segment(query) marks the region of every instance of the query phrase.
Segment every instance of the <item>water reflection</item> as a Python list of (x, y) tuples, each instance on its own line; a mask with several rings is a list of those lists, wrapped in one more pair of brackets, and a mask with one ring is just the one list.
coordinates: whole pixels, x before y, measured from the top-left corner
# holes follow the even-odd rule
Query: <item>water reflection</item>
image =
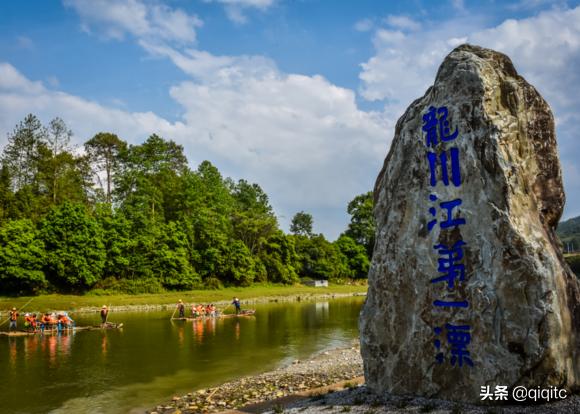
[[(152, 407), (180, 392), (186, 392), (273, 368), (281, 362), (296, 358), (301, 359), (324, 348), (349, 343), (357, 334), (357, 318), (362, 300), (342, 301), (320, 303), (280, 304), (258, 305), (256, 316), (252, 318), (210, 318), (191, 321), (169, 322), (167, 313), (160, 312), (119, 314), (126, 331), (112, 330), (80, 331), (73, 335), (67, 332), (58, 335), (0, 338), (0, 364), (5, 379), (0, 390), (1, 412), (45, 413), (54, 410), (64, 413), (99, 413), (116, 414), (129, 412), (136, 407)], [(78, 326), (99, 324), (98, 314), (76, 317)], [(25, 389), (36, 389), (44, 397), (36, 399), (27, 398)]]
[(67, 357), (70, 355), (71, 351), (71, 347), (74, 336), (74, 332), (69, 332), (71, 333), (63, 334), (58, 334), (57, 337), (59, 355), (62, 355), (63, 357)]
[(9, 337), (9, 360), (11, 368), (14, 368), (16, 364), (17, 358), (17, 347), (16, 338)]
[(105, 331), (102, 333), (101, 348), (101, 353), (104, 358), (106, 357), (108, 350), (108, 337)]
[(192, 325), (194, 338), (197, 342), (201, 344), (203, 342), (204, 330), (204, 321), (201, 319), (196, 319), (192, 321)]
[(184, 329), (183, 325), (179, 324), (181, 325), (178, 328), (178, 335), (179, 343), (180, 347), (183, 347), (184, 342), (185, 338), (184, 333)]

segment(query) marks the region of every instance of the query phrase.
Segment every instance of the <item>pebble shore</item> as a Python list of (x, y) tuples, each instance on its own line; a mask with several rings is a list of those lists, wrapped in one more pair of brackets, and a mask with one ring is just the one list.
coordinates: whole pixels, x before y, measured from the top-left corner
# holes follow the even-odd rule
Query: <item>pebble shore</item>
[(351, 347), (323, 352), (305, 361), (296, 360), (288, 366), (256, 376), (246, 377), (211, 388), (198, 390), (182, 396), (175, 396), (173, 400), (148, 411), (147, 414), (182, 414), (205, 413), (240, 414), (255, 413), (278, 414), (392, 414), (428, 413), (441, 414), (537, 414), (552, 413), (573, 414), (580, 413), (580, 396), (574, 395), (563, 400), (545, 404), (527, 405), (505, 405), (488, 406), (473, 405), (443, 400), (385, 394), (380, 396), (373, 393), (362, 383), (363, 367), (358, 344), (353, 342)]
[(146, 412), (150, 414), (171, 414), (211, 413), (237, 409), (245, 406), (282, 398), (291, 395), (359, 377), (363, 375), (362, 361), (357, 343), (353, 343), (353, 347), (324, 352), (306, 361), (295, 360), (291, 365), (266, 373), (250, 377), (246, 377), (212, 388), (197, 390), (186, 395), (174, 397), (172, 401)]
[(307, 399), (279, 408), (264, 410), (264, 414), (278, 414), (282, 412), (286, 414), (342, 414), (346, 413), (355, 414), (412, 414), (421, 413), (444, 414), (580, 414), (580, 396), (574, 395), (560, 401), (543, 404), (529, 405), (496, 405), (480, 406), (444, 400), (389, 395), (379, 396), (371, 392), (363, 384), (357, 387), (345, 389), (341, 391), (328, 393), (322, 396)]

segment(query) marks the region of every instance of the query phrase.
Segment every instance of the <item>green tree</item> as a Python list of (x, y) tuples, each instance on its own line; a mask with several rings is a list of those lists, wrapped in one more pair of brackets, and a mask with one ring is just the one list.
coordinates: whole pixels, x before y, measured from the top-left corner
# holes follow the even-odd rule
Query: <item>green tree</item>
[(368, 274), (370, 263), (367, 253), (364, 246), (357, 243), (351, 238), (342, 234), (334, 243), (346, 260), (346, 264), (350, 270), (350, 276), (356, 278), (366, 278)]
[(248, 286), (253, 282), (256, 277), (256, 269), (257, 263), (246, 245), (241, 240), (231, 240), (226, 248), (224, 265), (220, 272), (222, 280), (229, 284)]
[(45, 252), (43, 243), (38, 238), (37, 230), (31, 220), (11, 220), (4, 223), (0, 228), (0, 292), (7, 294), (15, 294), (20, 295), (34, 293), (38, 293), (47, 287), (47, 282), (42, 270), (45, 263)]
[(103, 278), (113, 277), (118, 279), (130, 277), (129, 269), (130, 267), (132, 249), (135, 242), (133, 236), (131, 223), (120, 210), (113, 210), (110, 203), (100, 203), (95, 206), (95, 218), (101, 228), (103, 244), (106, 252), (106, 258), (103, 270)]
[(300, 265), (299, 259), (295, 249), (294, 240), (292, 236), (288, 236), (278, 229), (267, 239), (259, 256), (261, 262), (264, 266), (268, 281), (276, 283), (283, 283), (288, 284), (297, 282), (299, 278), (297, 273), (297, 269)]
[(296, 213), (292, 219), (290, 227), (290, 232), (295, 235), (301, 235), (311, 237), (313, 229), (313, 219), (311, 214), (301, 211)]
[(45, 145), (47, 132), (37, 117), (31, 114), (29, 114), (17, 125), (12, 133), (8, 135), (8, 142), (4, 149), (2, 158), (3, 164), (7, 166), (12, 180), (13, 190), (16, 192), (27, 186), (33, 186), (36, 182), (38, 168), (39, 148)]
[(46, 166), (48, 182), (48, 188), (51, 195), (52, 204), (56, 204), (59, 191), (59, 183), (62, 177), (65, 173), (65, 169), (70, 165), (74, 165), (73, 157), (70, 153), (70, 140), (73, 132), (68, 128), (63, 120), (57, 117), (50, 122), (47, 137), (47, 146), (50, 153), (50, 157)]
[(351, 220), (344, 234), (355, 240), (359, 244), (364, 246), (368, 257), (372, 259), (375, 238), (376, 224), (373, 213), (374, 202), (373, 191), (359, 195), (349, 202), (347, 210), (351, 216)]
[(265, 241), (277, 230), (278, 226), (277, 220), (269, 203), (268, 197), (258, 184), (250, 184), (244, 180), (240, 180), (237, 184), (232, 187), (232, 194), (236, 204), (236, 208), (232, 212), (232, 222), (234, 235), (246, 245), (252, 255), (259, 254)]
[(9, 170), (7, 166), (3, 164), (0, 169), (0, 226), (4, 219), (5, 220), (11, 217), (14, 200), (14, 194), (11, 188), (11, 179)]
[(126, 142), (120, 139), (116, 134), (102, 132), (97, 134), (83, 145), (88, 155), (89, 159), (99, 183), (101, 183), (100, 174), (104, 172), (105, 186), (101, 185), (101, 187), (105, 187), (105, 202), (111, 203), (112, 188), (114, 176), (119, 167), (119, 163), (122, 156), (127, 150), (127, 146)]
[(314, 279), (322, 279), (337, 280), (353, 276), (352, 275), (346, 259), (335, 245), (326, 240), (321, 233), (310, 238), (301, 235), (293, 236), (295, 243), (295, 247), (300, 265), (299, 273), (301, 277), (308, 277)]
[(114, 177), (115, 189), (118, 199), (127, 212), (135, 212), (135, 208), (145, 213), (153, 220), (157, 215), (164, 221), (170, 221), (176, 219), (175, 207), (179, 205), (179, 193), (181, 177), (188, 172), (187, 160), (183, 152), (183, 147), (172, 141), (167, 141), (154, 134), (149, 137), (142, 145), (130, 146), (126, 152), (121, 154), (119, 173)]
[(47, 255), (47, 277), (54, 285), (63, 289), (75, 291), (83, 291), (95, 284), (101, 277), (106, 261), (106, 253), (102, 238), (102, 231), (96, 220), (90, 216), (84, 205), (66, 202), (58, 206), (54, 207), (42, 221), (40, 225), (40, 237), (44, 243)]

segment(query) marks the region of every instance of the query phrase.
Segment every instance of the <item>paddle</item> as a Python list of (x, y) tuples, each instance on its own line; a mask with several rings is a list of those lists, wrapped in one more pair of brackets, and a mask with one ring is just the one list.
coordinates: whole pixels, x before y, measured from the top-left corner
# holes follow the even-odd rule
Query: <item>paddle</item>
[(220, 314), (224, 314), (225, 310), (229, 308), (232, 304), (233, 303), (229, 303), (227, 306), (220, 311)]
[[(19, 313), (35, 298), (31, 298), (30, 300), (17, 311), (17, 313)], [(3, 325), (10, 320), (10, 317), (4, 321), (1, 323), (0, 324), (1, 327)]]

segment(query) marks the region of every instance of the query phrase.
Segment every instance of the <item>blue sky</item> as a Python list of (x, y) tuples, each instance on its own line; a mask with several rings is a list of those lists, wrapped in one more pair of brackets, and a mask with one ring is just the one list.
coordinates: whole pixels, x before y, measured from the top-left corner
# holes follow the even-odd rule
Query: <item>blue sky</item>
[(225, 175), (257, 182), (266, 190), (285, 230), (292, 215), (301, 209), (314, 214), (315, 230), (334, 239), (347, 225), (346, 203), (356, 195), (371, 189), (392, 139), (394, 124), (405, 108), (433, 82), (437, 67), (453, 47), (465, 41), (505, 52), (511, 57), (518, 71), (542, 93), (554, 110), (567, 195), (566, 218), (580, 215), (580, 147), (575, 140), (577, 123), (580, 119), (580, 70), (580, 9), (577, 2), (547, 1), (383, 1), (185, 0), (67, 0), (8, 2), (0, 3), (0, 146), (6, 142), (7, 133), (30, 111), (45, 121), (60, 115), (74, 131), (78, 145), (100, 131), (112, 131), (131, 143), (139, 143), (154, 132), (183, 145), (193, 167), (206, 158), (213, 162)]

